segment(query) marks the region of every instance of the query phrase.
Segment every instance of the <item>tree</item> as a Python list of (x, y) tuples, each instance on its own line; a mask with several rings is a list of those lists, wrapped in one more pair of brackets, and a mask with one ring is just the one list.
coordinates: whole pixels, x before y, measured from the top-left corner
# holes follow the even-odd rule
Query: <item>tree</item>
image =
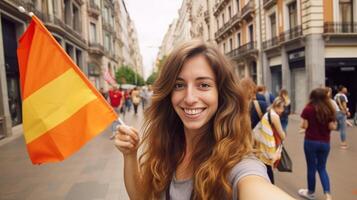
[(147, 78), (146, 83), (146, 84), (151, 85), (154, 83), (157, 77), (158, 73), (157, 72), (154, 72)]
[(145, 84), (145, 82), (143, 78), (130, 67), (128, 66), (123, 65), (116, 71), (116, 75), (115, 77), (118, 83), (121, 84), (130, 84), (137, 85), (141, 86)]

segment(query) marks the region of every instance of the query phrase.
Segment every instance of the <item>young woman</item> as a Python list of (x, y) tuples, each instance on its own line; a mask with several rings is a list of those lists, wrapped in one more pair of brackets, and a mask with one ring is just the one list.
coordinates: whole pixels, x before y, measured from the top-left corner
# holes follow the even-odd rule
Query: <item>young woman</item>
[[(284, 109), (285, 102), (282, 98), (278, 97), (277, 97), (268, 109), (267, 113), (264, 114), (263, 118), (270, 123), (270, 125), (272, 128), (273, 134), (277, 136), (279, 139), (279, 144), (277, 140), (276, 142), (275, 140), (275, 147), (276, 151), (274, 153), (266, 152), (264, 145), (257, 145), (258, 151), (262, 152), (259, 156), (260, 160), (262, 160), (266, 166), (267, 168), (267, 172), (271, 182), (274, 184), (274, 176), (273, 172), (274, 164), (279, 158), (280, 160), (281, 152), (281, 146), (282, 142), (285, 138), (286, 135), (281, 125), (279, 116), (283, 113)], [(269, 157), (265, 156), (267, 155), (271, 155)]]
[(279, 93), (279, 97), (283, 99), (285, 103), (284, 108), (284, 110), (280, 116), (280, 119), (282, 127), (285, 133), (286, 133), (288, 122), (289, 115), (291, 111), (291, 103), (290, 99), (288, 95), (288, 91), (285, 89), (281, 89)]
[(166, 60), (153, 87), (154, 94), (152, 99), (152, 103), (145, 112), (146, 119), (143, 131), (143, 152), (138, 161), (137, 156), (137, 151), (139, 143), (139, 134), (135, 129), (125, 126), (119, 126), (115, 142), (117, 147), (124, 155), (124, 180), (130, 199), (239, 199), (243, 200), (268, 199), (292, 199), (288, 195), (269, 183), (265, 167), (259, 160), (252, 155), (252, 141), (247, 102), (243, 98), (242, 93), (238, 86), (231, 66), (219, 50), (203, 42), (194, 40), (183, 44), (173, 51)]
[(314, 196), (316, 181), (316, 171), (318, 171), (324, 192), (326, 196), (326, 200), (331, 200), (329, 179), (326, 168), (327, 159), (330, 149), (330, 131), (336, 128), (336, 112), (327, 94), (329, 92), (324, 88), (318, 88), (313, 90), (310, 94), (309, 102), (304, 109), (301, 115), (302, 119), (301, 128), (306, 129), (305, 133), (304, 148), (305, 156), (307, 164), (307, 173), (308, 189), (300, 189), (298, 192), (299, 195), (308, 199), (315, 199), (315, 194)]

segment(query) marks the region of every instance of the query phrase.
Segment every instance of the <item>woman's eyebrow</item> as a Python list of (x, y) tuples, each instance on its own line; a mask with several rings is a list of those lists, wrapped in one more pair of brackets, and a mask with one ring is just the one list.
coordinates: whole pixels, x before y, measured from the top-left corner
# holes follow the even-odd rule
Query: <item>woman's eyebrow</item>
[(215, 81), (214, 78), (210, 77), (197, 77), (196, 80), (203, 80), (208, 79), (214, 81)]

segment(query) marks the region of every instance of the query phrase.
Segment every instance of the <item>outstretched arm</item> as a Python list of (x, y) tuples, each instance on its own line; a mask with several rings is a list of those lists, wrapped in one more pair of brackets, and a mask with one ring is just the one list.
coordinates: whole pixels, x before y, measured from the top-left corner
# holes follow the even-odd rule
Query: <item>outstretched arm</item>
[(259, 176), (254, 175), (250, 175), (243, 178), (238, 183), (238, 189), (239, 193), (238, 198), (240, 200), (263, 200), (261, 199), (268, 200), (294, 200), (294, 198), (293, 198), (279, 188), (274, 185), (273, 185), (263, 178)]

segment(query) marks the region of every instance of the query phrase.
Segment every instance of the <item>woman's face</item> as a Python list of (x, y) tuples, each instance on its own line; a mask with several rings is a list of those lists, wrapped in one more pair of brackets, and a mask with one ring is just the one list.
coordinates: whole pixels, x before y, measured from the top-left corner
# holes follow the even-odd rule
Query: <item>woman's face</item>
[(182, 68), (182, 69), (176, 80), (175, 86), (172, 93), (171, 102), (176, 112), (184, 124), (185, 130), (190, 131), (195, 131), (199, 130), (205, 126), (216, 112), (218, 107), (218, 94), (215, 75), (206, 59), (203, 55), (198, 55), (186, 61)]
[(280, 104), (280, 105), (274, 108), (275, 112), (279, 115), (281, 115), (283, 113), (284, 109), (284, 104)]

